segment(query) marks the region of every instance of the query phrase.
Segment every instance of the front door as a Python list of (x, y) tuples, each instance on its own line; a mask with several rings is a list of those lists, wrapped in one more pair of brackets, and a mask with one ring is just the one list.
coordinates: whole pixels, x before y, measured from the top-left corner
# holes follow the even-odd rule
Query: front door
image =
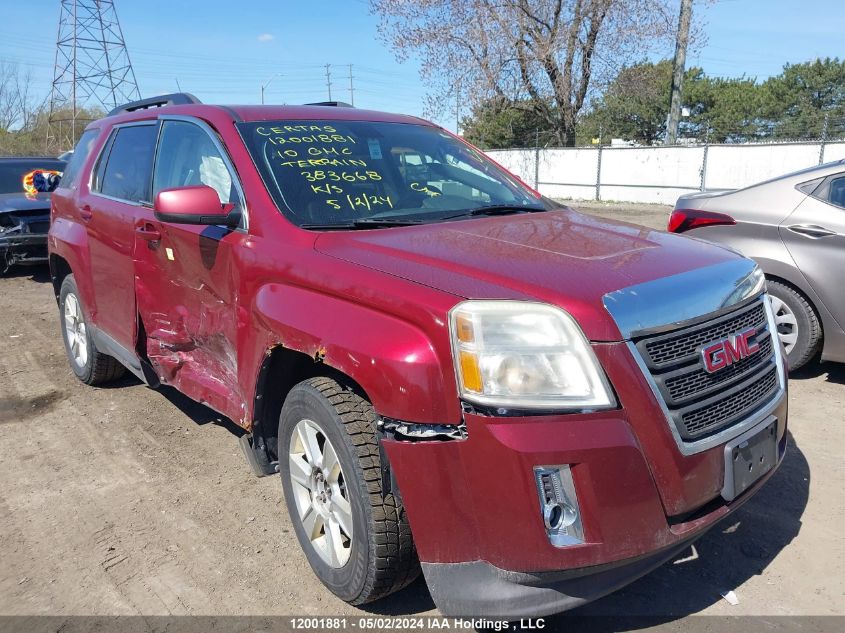
[(784, 220), (780, 228), (780, 234), (790, 254), (819, 297), (841, 327), (845, 327), (845, 283), (843, 283), (845, 267), (845, 171), (828, 177), (810, 194), (801, 203), (789, 217)]
[[(238, 249), (246, 237), (246, 231), (218, 226), (202, 226), (167, 223), (156, 220), (152, 207), (140, 208), (136, 220), (134, 253), (135, 287), (139, 314), (144, 328), (146, 353), (162, 382), (172, 385), (187, 395), (238, 421), (245, 416), (245, 399), (238, 389), (237, 328), (239, 274), (235, 261)], [(208, 185), (217, 191), (221, 204), (232, 204), (244, 210), (243, 196), (230, 162), (214, 132), (204, 123), (183, 118), (165, 119), (162, 124), (153, 177), (152, 199), (160, 190), (192, 185)]]

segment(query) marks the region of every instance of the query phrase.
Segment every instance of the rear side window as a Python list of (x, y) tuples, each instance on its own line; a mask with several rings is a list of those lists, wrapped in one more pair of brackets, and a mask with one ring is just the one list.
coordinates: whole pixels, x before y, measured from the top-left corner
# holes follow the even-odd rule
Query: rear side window
[(131, 202), (150, 201), (149, 193), (154, 151), (158, 127), (157, 125), (136, 125), (119, 128), (108, 152), (107, 162), (98, 183), (101, 194)]
[(829, 191), (829, 202), (832, 204), (845, 209), (845, 176), (840, 175), (832, 180), (831, 179)]
[(68, 162), (63, 174), (61, 182), (61, 186), (71, 188), (77, 186), (79, 181), (82, 167), (89, 156), (94, 143), (100, 131), (96, 129), (91, 129), (84, 132), (80, 138), (76, 146), (73, 154)]
[(822, 179), (818, 179), (822, 182), (814, 189), (810, 195), (819, 200), (841, 208), (845, 208), (845, 173), (837, 173)]

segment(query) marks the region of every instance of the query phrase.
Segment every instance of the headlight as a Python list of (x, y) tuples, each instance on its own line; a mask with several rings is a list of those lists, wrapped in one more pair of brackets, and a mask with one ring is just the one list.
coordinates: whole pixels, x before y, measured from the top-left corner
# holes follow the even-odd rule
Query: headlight
[(519, 408), (588, 409), (608, 408), (615, 405), (608, 382), (586, 338), (573, 318), (561, 309), (545, 304), (517, 301), (468, 301), (457, 305), (450, 312), (450, 326), (453, 352), (460, 393), (466, 400), (483, 405)]

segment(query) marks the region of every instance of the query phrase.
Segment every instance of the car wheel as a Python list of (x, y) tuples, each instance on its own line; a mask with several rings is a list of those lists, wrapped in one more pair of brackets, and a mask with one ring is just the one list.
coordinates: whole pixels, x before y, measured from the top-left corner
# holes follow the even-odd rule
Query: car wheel
[(817, 314), (804, 296), (792, 287), (776, 281), (767, 281), (768, 289), (779, 337), (786, 353), (789, 370), (793, 371), (803, 366), (816, 355), (822, 342), (822, 329)]
[(398, 497), (390, 493), (383, 494), (381, 461), (376, 431), (376, 417), (371, 404), (333, 379), (321, 377), (307, 380), (295, 386), (287, 396), (280, 417), (278, 453), (285, 500), (298, 539), (315, 574), (335, 595), (352, 604), (363, 604), (403, 588), (418, 576), (419, 566), (404, 508)]
[(106, 384), (124, 375), (125, 368), (114, 358), (100, 352), (93, 340), (86, 320), (85, 313), (73, 275), (65, 276), (61, 286), (59, 303), (61, 328), (68, 360), (75, 375), (83, 382), (89, 385)]

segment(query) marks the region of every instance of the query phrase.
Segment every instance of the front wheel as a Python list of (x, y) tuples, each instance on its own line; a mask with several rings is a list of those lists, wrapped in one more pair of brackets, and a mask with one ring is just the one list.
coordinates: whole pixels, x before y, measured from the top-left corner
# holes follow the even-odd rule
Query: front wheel
[(286, 504), (298, 539), (315, 574), (335, 595), (352, 604), (363, 604), (387, 595), (404, 587), (417, 577), (419, 567), (405, 512), (400, 500), (392, 494), (383, 494), (381, 464), (378, 441), (375, 435), (376, 417), (371, 404), (333, 379), (322, 377), (307, 380), (295, 386), (287, 396), (281, 412), (278, 451), (281, 476)]

